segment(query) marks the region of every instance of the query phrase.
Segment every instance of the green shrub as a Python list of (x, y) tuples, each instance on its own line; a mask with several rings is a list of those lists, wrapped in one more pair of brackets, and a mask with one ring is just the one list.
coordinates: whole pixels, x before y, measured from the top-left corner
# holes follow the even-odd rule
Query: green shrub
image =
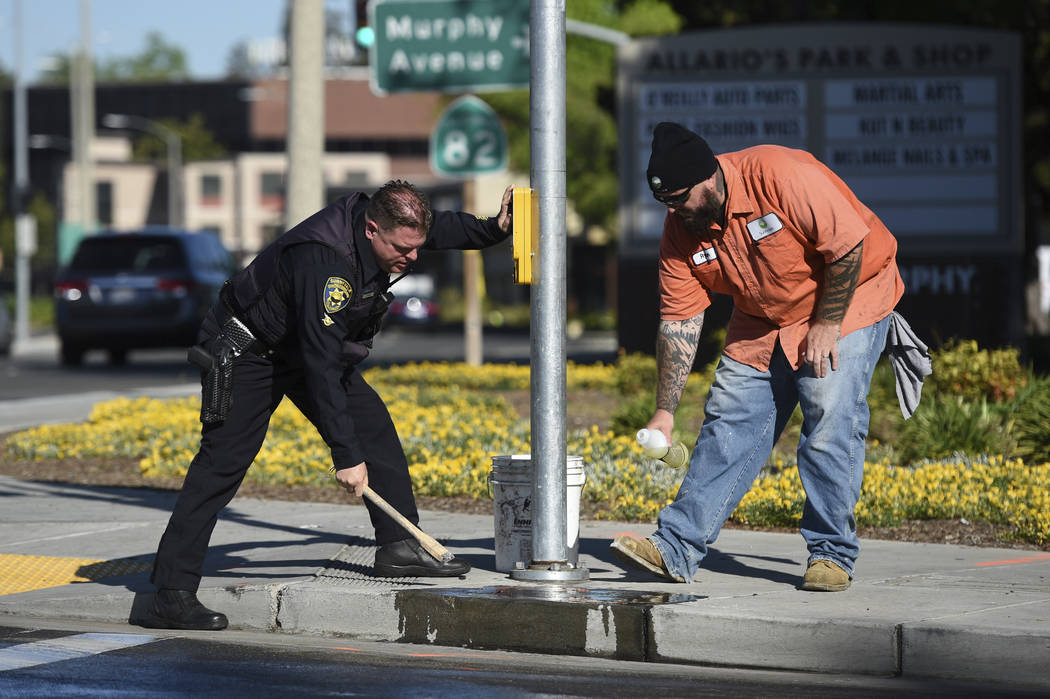
[[(905, 422), (901, 414), (891, 365), (885, 357), (876, 366), (868, 399), (870, 411), (869, 442), (876, 446), (871, 453), (908, 463), (925, 458), (937, 458), (959, 453), (974, 455), (994, 452), (1008, 454), (1015, 443), (1010, 430), (1016, 426), (1008, 418), (1029, 379), (1029, 372), (1020, 366), (1018, 349), (1014, 348), (992, 350), (980, 349), (973, 340), (953, 340), (932, 353), (933, 373), (925, 379), (920, 405), (913, 417)], [(1031, 428), (1027, 443), (1031, 449), (1043, 434)]]
[[(37, 295), (30, 297), (28, 306), (29, 326), (31, 331), (47, 331), (54, 329), (54, 299), (49, 295), (43, 296)], [(13, 324), (16, 313), (16, 294), (12, 293), (0, 297), (7, 308), (8, 314)]]
[(1017, 444), (1014, 455), (1021, 458), (1028, 464), (1037, 464), (1050, 462), (1050, 377), (1032, 377), (1025, 387), (1020, 390), (1013, 404), (1012, 434)]
[(615, 411), (610, 417), (610, 429), (615, 435), (626, 436), (634, 436), (638, 430), (646, 426), (655, 412), (655, 392), (651, 390), (642, 394), (637, 395), (632, 398), (623, 398)]
[(610, 418), (610, 428), (614, 434), (625, 436), (633, 435), (648, 423), (655, 410), (655, 393), (657, 385), (656, 361), (654, 357), (640, 353), (627, 353), (621, 350), (617, 359), (614, 370), (614, 384), (618, 405)]
[(966, 401), (955, 397), (925, 396), (912, 418), (903, 423), (895, 449), (896, 453), (903, 464), (909, 464), (924, 460), (944, 458), (958, 453), (975, 456), (986, 454), (1012, 454), (1014, 445), (1009, 433), (1010, 426), (1004, 415), (986, 400)]
[(617, 317), (615, 309), (605, 309), (597, 311), (588, 311), (576, 314), (569, 314), (570, 321), (575, 320), (581, 323), (584, 329), (589, 330), (615, 330), (617, 327)]
[[(649, 421), (655, 411), (655, 395), (658, 381), (655, 358), (641, 353), (628, 354), (621, 352), (615, 366), (614, 386), (620, 402), (610, 419), (610, 428), (615, 434), (632, 436)], [(703, 420), (706, 397), (713, 379), (715, 363), (693, 373), (688, 380), (675, 415), (675, 429), (673, 437), (691, 446), (695, 442)]]
[[(870, 414), (869, 431), (869, 438), (881, 442), (888, 443), (894, 441), (901, 427), (903, 419), (896, 393), (895, 378), (889, 360), (884, 357), (877, 363), (873, 375), (868, 400)], [(924, 388), (924, 395), (928, 395), (929, 391)]]
[[(494, 301), (488, 297), (483, 297), (481, 310), (483, 326), (488, 327), (528, 328), (530, 323), (531, 311), (529, 303), (504, 304)], [(440, 290), (438, 297), (440, 309), (440, 321), (445, 324), (456, 324), (464, 322), (466, 311), (464, 296), (461, 290), (456, 288), (445, 288)], [(394, 292), (398, 291), (395, 286)]]
[(933, 374), (926, 379), (927, 390), (941, 397), (953, 396), (968, 400), (987, 399), (997, 403), (1012, 400), (1027, 381), (1029, 373), (1020, 365), (1018, 348), (1008, 348), (993, 350), (981, 350), (974, 340), (954, 340), (933, 353)]
[(614, 384), (617, 393), (624, 398), (633, 399), (644, 393), (654, 394), (657, 383), (657, 370), (655, 357), (640, 353), (633, 353), (629, 354), (621, 350), (616, 362)]

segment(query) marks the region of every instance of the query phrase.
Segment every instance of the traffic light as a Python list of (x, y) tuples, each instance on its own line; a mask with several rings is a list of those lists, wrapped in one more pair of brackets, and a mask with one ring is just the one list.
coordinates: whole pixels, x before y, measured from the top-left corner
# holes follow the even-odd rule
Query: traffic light
[(375, 32), (371, 26), (362, 26), (357, 29), (355, 33), (355, 40), (357, 44), (363, 48), (367, 49), (371, 47), (375, 40)]
[(357, 28), (354, 33), (354, 39), (357, 45), (366, 50), (371, 48), (375, 40), (375, 34), (374, 29), (370, 26), (367, 8), (368, 4), (367, 0), (357, 0), (353, 3), (353, 7), (355, 14), (355, 24)]

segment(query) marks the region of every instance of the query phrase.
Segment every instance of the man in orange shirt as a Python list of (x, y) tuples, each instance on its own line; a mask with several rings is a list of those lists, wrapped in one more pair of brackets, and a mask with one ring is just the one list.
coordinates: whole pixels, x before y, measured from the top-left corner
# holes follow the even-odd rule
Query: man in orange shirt
[(853, 512), (860, 495), (869, 414), (866, 400), (874, 367), (885, 346), (890, 314), (904, 292), (895, 260), (896, 241), (883, 224), (832, 171), (806, 152), (768, 145), (715, 156), (703, 138), (676, 123), (664, 122), (655, 127), (647, 180), (656, 199), (668, 208), (660, 248), (660, 320), (656, 351), (658, 370), (657, 408), (647, 428), (660, 430), (670, 440), (676, 410), (694, 360), (704, 316), (713, 293), (729, 294), (735, 302), (725, 346), (705, 408), (706, 417), (678, 496), (660, 514), (657, 531), (648, 538), (626, 535), (615, 538), (611, 548), (622, 561), (675, 581), (691, 581), (709, 547), (762, 468), (797, 404), (804, 418), (798, 450), (798, 468), (807, 497), (800, 527), (810, 555), (802, 589), (835, 592), (849, 587), (859, 549)]

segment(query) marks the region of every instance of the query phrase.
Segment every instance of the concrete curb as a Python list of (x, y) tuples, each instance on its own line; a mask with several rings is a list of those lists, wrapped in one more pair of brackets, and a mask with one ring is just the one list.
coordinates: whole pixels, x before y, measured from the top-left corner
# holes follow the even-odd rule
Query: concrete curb
[(956, 619), (955, 623), (932, 622), (905, 626), (901, 629), (902, 661), (902, 676), (954, 678), (979, 681), (987, 679), (1050, 688), (1050, 635), (1045, 632), (1050, 616), (1050, 600), (1041, 604), (1029, 606), (1014, 620), (1020, 623), (1011, 631)]
[[(862, 590), (851, 597), (856, 606), (867, 605), (868, 618), (808, 618), (803, 612), (816, 601), (800, 592), (793, 603), (789, 594), (694, 600), (669, 604), (623, 603), (580, 598), (581, 588), (523, 588), (532, 592), (501, 597), (500, 592), (523, 589), (515, 586), (360, 589), (305, 580), (286, 583), (201, 589), (198, 595), (205, 605), (225, 611), (234, 629), (344, 637), (365, 641), (382, 641), (683, 664), (1004, 683), (1050, 688), (1050, 596), (937, 619), (922, 619), (906, 609), (894, 616), (873, 608), (892, 601), (891, 591)], [(51, 596), (34, 593), (33, 605), (15, 595), (0, 598), (0, 615), (120, 623), (140, 613), (153, 593), (111, 593), (72, 597), (61, 587)], [(936, 609), (936, 591), (930, 591), (930, 610)]]

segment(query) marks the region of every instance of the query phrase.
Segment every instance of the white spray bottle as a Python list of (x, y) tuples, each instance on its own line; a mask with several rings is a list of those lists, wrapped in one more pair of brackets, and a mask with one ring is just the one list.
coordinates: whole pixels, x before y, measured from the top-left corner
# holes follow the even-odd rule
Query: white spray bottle
[(688, 448), (681, 442), (677, 441), (669, 445), (665, 436), (660, 430), (652, 429), (640, 429), (635, 437), (646, 455), (652, 458), (661, 460), (673, 468), (683, 468), (688, 466), (690, 454)]

